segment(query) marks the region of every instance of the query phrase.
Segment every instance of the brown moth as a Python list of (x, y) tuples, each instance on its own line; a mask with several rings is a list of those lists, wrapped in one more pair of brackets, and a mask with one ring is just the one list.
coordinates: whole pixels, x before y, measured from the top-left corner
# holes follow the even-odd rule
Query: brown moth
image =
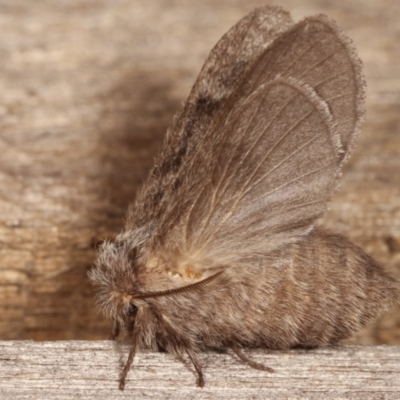
[(297, 346), (310, 347), (333, 344), (352, 335), (397, 301), (398, 293), (397, 285), (374, 260), (342, 236), (315, 228), (313, 223), (323, 214), (332, 195), (337, 188), (342, 166), (353, 150), (364, 114), (365, 83), (361, 63), (351, 42), (332, 21), (323, 15), (309, 17), (294, 25), (288, 13), (277, 7), (262, 7), (250, 13), (225, 34), (211, 52), (173, 129), (167, 133), (164, 146), (147, 181), (128, 213), (125, 229), (114, 241), (103, 243), (90, 277), (98, 291), (98, 301), (103, 311), (114, 322), (113, 337), (117, 337), (121, 328), (133, 342), (120, 381), (120, 389), (124, 388), (126, 377), (137, 349), (162, 349), (180, 356), (187, 354), (198, 374), (198, 386), (204, 386), (204, 379), (198, 353), (207, 349), (233, 349), (240, 359), (253, 367), (273, 371), (246, 358), (241, 349), (251, 347), (285, 349)]

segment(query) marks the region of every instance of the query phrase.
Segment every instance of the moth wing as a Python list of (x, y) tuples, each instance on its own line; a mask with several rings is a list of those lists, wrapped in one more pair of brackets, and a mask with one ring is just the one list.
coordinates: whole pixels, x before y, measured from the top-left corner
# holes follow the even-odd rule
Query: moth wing
[(175, 255), (182, 254), (182, 260), (190, 259), (205, 266), (219, 264), (228, 265), (241, 258), (271, 251), (309, 232), (315, 219), (323, 213), (336, 185), (340, 161), (340, 138), (336, 131), (328, 106), (311, 87), (293, 78), (277, 78), (272, 81), (261, 85), (237, 109), (216, 121), (187, 165), (182, 184), (177, 190), (176, 195), (160, 222), (160, 236), (154, 235), (154, 244), (165, 254), (172, 250)]
[(254, 63), (238, 87), (214, 116), (206, 131), (198, 135), (175, 177), (172, 196), (158, 223), (153, 236), (153, 249), (165, 253), (172, 252), (186, 263), (190, 260), (207, 268), (217, 265), (229, 265), (233, 262), (257, 254), (265, 254), (308, 233), (312, 228), (314, 221), (323, 214), (336, 187), (341, 165), (351, 152), (363, 116), (364, 82), (360, 62), (350, 42), (325, 15), (305, 19), (275, 40)]
[(265, 6), (256, 9), (243, 18), (224, 35), (211, 51), (193, 87), (180, 119), (187, 119), (190, 104), (195, 104), (201, 99), (212, 98), (220, 102), (230, 96), (241, 81), (249, 65), (255, 64), (253, 63), (277, 37), (294, 25), (289, 13), (277, 6)]
[(319, 97), (326, 102), (332, 115), (343, 149), (341, 160), (346, 161), (354, 147), (365, 112), (365, 90), (366, 84), (362, 69), (362, 64), (351, 41), (332, 20), (323, 15), (317, 15), (305, 19), (291, 28), (277, 39), (261, 56), (254, 65), (252, 72), (248, 77), (249, 80), (244, 91), (251, 92), (264, 83), (273, 79), (278, 75), (297, 79), (307, 84), (313, 88)]
[(140, 226), (158, 218), (162, 215), (174, 189), (177, 171), (184, 166), (184, 156), (188, 157), (192, 150), (201, 139), (203, 133), (206, 132), (215, 114), (223, 107), (227, 100), (241, 82), (247, 70), (270, 44), (283, 32), (293, 25), (289, 13), (276, 6), (264, 6), (255, 10), (243, 18), (224, 35), (211, 51), (193, 87), (182, 112), (176, 119), (173, 129), (168, 132), (163, 151), (157, 159), (144, 190), (138, 196), (135, 207), (135, 212), (128, 215), (128, 226)]

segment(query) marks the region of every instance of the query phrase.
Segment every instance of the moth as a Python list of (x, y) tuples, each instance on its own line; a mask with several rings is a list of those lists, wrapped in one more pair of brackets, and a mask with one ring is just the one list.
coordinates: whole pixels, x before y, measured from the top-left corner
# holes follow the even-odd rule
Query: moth
[(222, 37), (208, 57), (182, 111), (167, 134), (163, 148), (148, 179), (128, 212), (125, 229), (112, 242), (103, 242), (90, 277), (97, 290), (97, 300), (102, 310), (113, 322), (113, 339), (123, 332), (132, 343), (127, 361), (120, 377), (120, 389), (124, 389), (126, 377), (138, 349), (164, 350), (182, 357), (188, 356), (197, 374), (197, 386), (204, 386), (203, 370), (197, 354), (208, 349), (232, 349), (242, 361), (252, 367), (273, 371), (249, 359), (243, 350), (257, 347), (283, 349), (334, 344), (350, 336), (398, 301), (398, 285), (373, 259), (343, 236), (325, 231), (314, 226), (338, 186), (341, 170), (354, 148), (364, 114), (365, 82), (360, 61), (353, 45), (332, 20), (323, 15), (312, 16), (294, 24), (286, 11), (276, 7), (264, 7), (255, 10), (241, 20)]

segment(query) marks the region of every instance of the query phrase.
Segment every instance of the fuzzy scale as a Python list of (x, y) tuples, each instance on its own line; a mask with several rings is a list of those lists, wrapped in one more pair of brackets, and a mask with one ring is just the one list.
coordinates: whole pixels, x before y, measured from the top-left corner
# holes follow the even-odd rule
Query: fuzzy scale
[[(140, 333), (138, 339), (139, 347), (154, 349), (161, 347), (178, 354), (188, 347), (196, 351), (212, 348), (225, 348), (235, 344), (247, 347), (288, 348), (296, 346), (310, 347), (333, 344), (347, 338), (374, 320), (383, 311), (394, 305), (398, 300), (398, 284), (370, 257), (361, 249), (342, 236), (315, 230), (299, 241), (262, 257), (254, 257), (227, 269), (215, 280), (202, 287), (175, 295), (135, 301), (139, 309), (134, 322)], [(120, 286), (140, 279), (139, 267), (119, 282)], [(101, 275), (91, 275), (99, 284)], [(123, 288), (129, 293), (134, 286)]]
[(276, 7), (265, 7), (253, 11), (230, 30), (212, 50), (173, 129), (168, 132), (165, 143), (146, 184), (129, 210), (125, 229), (114, 241), (103, 244), (90, 276), (98, 291), (97, 300), (103, 311), (114, 323), (113, 337), (122, 329), (133, 342), (120, 382), (121, 390), (136, 350), (141, 348), (164, 349), (180, 356), (186, 353), (196, 369), (200, 387), (204, 384), (201, 366), (195, 353), (205, 349), (230, 347), (251, 367), (262, 368), (239, 351), (241, 347), (289, 348), (295, 346), (311, 347), (336, 343), (348, 337), (377, 318), (380, 313), (398, 302), (398, 285), (384, 270), (359, 248), (340, 235), (329, 234), (313, 227), (315, 220), (323, 214), (332, 195), (337, 188), (342, 166), (353, 150), (364, 114), (365, 83), (360, 61), (351, 42), (330, 19), (324, 16), (309, 17), (297, 24), (292, 23), (287, 13)]
[[(398, 292), (396, 284), (373, 259), (342, 236), (315, 230), (300, 241), (287, 246), (270, 254), (264, 258), (254, 259), (226, 270), (219, 278), (198, 290), (157, 299), (149, 299), (149, 309), (160, 318), (155, 324), (142, 323), (145, 327), (169, 324), (170, 329), (189, 339), (194, 349), (230, 347), (233, 342), (246, 347), (288, 348), (296, 346), (311, 347), (336, 343), (351, 336), (355, 332), (374, 320), (383, 311), (394, 305)], [(159, 326), (155, 331), (148, 332), (142, 337), (155, 336), (164, 329)], [(168, 337), (162, 337), (161, 341), (168, 348)]]

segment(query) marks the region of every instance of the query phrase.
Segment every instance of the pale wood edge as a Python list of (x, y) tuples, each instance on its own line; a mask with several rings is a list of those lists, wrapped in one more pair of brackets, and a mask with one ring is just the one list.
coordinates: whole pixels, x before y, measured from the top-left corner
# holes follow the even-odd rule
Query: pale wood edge
[(45, 342), (21, 341), (0, 341), (0, 399), (31, 398), (61, 399), (68, 398), (92, 399), (121, 398), (158, 398), (171, 399), (190, 398), (213, 399), (272, 398), (313, 398), (318, 399), (331, 398), (362, 399), (369, 398), (400, 399), (400, 346), (344, 346), (305, 350), (276, 351), (260, 350), (248, 350), (247, 354), (255, 360), (276, 369), (273, 374), (252, 369), (243, 364), (229, 351), (225, 354), (211, 352), (200, 354), (207, 385), (202, 389), (195, 387), (195, 374), (189, 363), (184, 364), (171, 354), (164, 353), (140, 352), (136, 357), (133, 368), (129, 374), (125, 391), (118, 391), (118, 374), (129, 347), (109, 341), (67, 341)]

